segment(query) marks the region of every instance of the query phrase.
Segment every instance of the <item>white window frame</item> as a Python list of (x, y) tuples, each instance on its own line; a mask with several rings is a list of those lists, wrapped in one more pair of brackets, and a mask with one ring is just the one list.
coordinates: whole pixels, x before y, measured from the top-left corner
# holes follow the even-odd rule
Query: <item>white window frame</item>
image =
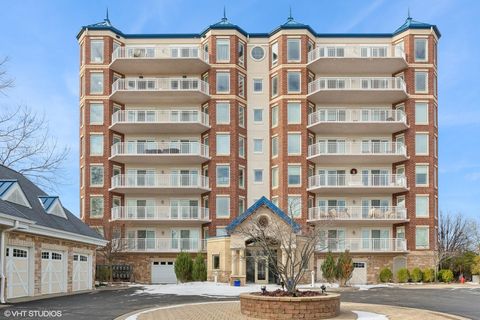
[[(231, 137), (230, 133), (226, 132), (218, 132), (216, 135), (216, 155), (219, 156), (229, 156), (231, 153)], [(218, 149), (219, 143), (218, 144), (219, 140), (218, 141), (219, 136), (226, 137), (228, 136), (229, 143), (228, 144), (228, 153), (219, 153)]]
[[(105, 60), (105, 43), (103, 39), (96, 38), (92, 38), (91, 40), (90, 38), (90, 63), (93, 64), (103, 64)], [(102, 48), (101, 52), (102, 52), (101, 60), (95, 61), (94, 62), (92, 52), (93, 47), (93, 43), (101, 43), (101, 48)]]
[[(421, 225), (417, 225), (415, 228), (415, 248), (418, 250), (427, 250), (430, 248), (429, 231), (430, 227), (429, 226)], [(424, 246), (419, 246), (417, 243), (417, 230), (418, 230), (421, 229), (426, 230), (427, 234), (426, 238), (427, 240), (427, 244)]]
[[(417, 194), (415, 198), (415, 217), (418, 218), (429, 218), (430, 214), (429, 205), (429, 195), (427, 194)], [(426, 212), (424, 213), (419, 213), (417, 206), (417, 200), (419, 200), (420, 199), (426, 199)]]
[[(105, 183), (105, 171), (104, 166), (103, 164), (93, 163), (91, 164), (90, 165), (89, 175), (90, 177), (90, 186), (93, 187), (103, 187)], [(94, 168), (101, 168), (102, 172), (102, 183), (96, 184), (93, 183), (92, 178), (92, 169)], [(82, 179), (84, 179), (83, 177)]]
[[(96, 70), (97, 71), (90, 71), (90, 79), (89, 94), (92, 95), (103, 95), (105, 91), (105, 78), (104, 73), (105, 72)], [(93, 76), (95, 75), (101, 75), (102, 77), (102, 90), (98, 91), (92, 91)]]
[[(299, 38), (287, 38), (287, 62), (300, 62), (302, 54), (301, 53), (301, 39)], [(291, 42), (295, 42), (298, 43), (298, 59), (291, 59), (289, 55), (290, 51), (289, 50), (289, 46)]]
[[(428, 62), (428, 38), (415, 37), (414, 40), (414, 61), (417, 62)], [(417, 41), (424, 41), (425, 43), (425, 57), (424, 59), (420, 58), (417, 58), (416, 53)]]
[[(262, 168), (254, 168), (252, 172), (253, 172), (253, 183), (256, 184), (263, 184), (264, 182), (264, 169)], [(256, 178), (256, 172), (261, 172), (261, 179), (262, 177), (261, 181), (257, 181)]]
[[(215, 210), (215, 214), (217, 219), (229, 219), (230, 217), (231, 204), (230, 201), (230, 195), (217, 195), (215, 199), (216, 200), (215, 205), (216, 205)], [(228, 200), (228, 207), (227, 205), (228, 211), (228, 215), (218, 215), (218, 200), (219, 198)]]
[[(228, 71), (217, 71), (216, 76), (216, 93), (219, 94), (230, 94), (230, 89), (231, 91), (230, 84), (231, 79), (230, 75), (230, 72)], [(227, 79), (228, 89), (224, 91), (220, 91), (219, 88), (219, 84), (220, 82), (218, 77), (222, 75), (227, 75), (228, 81)]]
[[(415, 124), (418, 125), (428, 125), (429, 123), (429, 106), (428, 101), (415, 101)], [(420, 121), (417, 119), (417, 115), (418, 105), (421, 105), (426, 106), (426, 121)]]
[[(103, 218), (103, 217), (105, 213), (105, 200), (103, 195), (90, 195), (90, 204), (89, 217), (92, 218), (96, 219), (99, 218)], [(102, 213), (98, 215), (93, 215), (92, 212), (92, 207), (93, 199), (102, 199), (103, 204), (101, 208), (102, 208)]]
[[(429, 173), (429, 164), (427, 163), (419, 163), (415, 164), (415, 185), (418, 187), (428, 187), (429, 185), (430, 174)], [(426, 184), (418, 184), (417, 181), (417, 168), (419, 167), (426, 167)]]
[[(259, 94), (263, 93), (263, 78), (254, 78), (252, 82), (252, 92), (255, 94)], [(260, 90), (256, 90), (255, 87), (256, 89), (255, 85), (256, 83), (260, 83)]]
[[(277, 166), (273, 166), (271, 169), (271, 183), (272, 189), (274, 189), (278, 188), (279, 184), (279, 167)], [(276, 183), (273, 182), (277, 181), (276, 182)], [(274, 180), (275, 179), (277, 180)]]
[[(291, 217), (296, 218), (300, 218), (302, 214), (302, 198), (300, 194), (288, 194), (287, 199), (287, 210), (286, 210), (290, 218)], [(299, 200), (299, 204), (298, 213), (299, 214), (293, 213), (289, 210), (291, 209), (290, 205), (292, 198), (295, 198)]]
[[(301, 124), (302, 120), (302, 107), (300, 102), (296, 102), (291, 101), (287, 102), (287, 124)], [(291, 106), (298, 106), (298, 121), (289, 121), (291, 120), (289, 117), (289, 110)]]
[[(230, 51), (231, 47), (230, 40), (229, 38), (217, 38), (216, 41), (215, 46), (216, 44), (216, 62), (219, 63), (229, 63), (230, 61)], [(219, 58), (219, 54), (220, 50), (218, 50), (219, 44), (219, 43), (223, 42), (223, 45), (227, 45), (227, 56), (225, 59), (221, 59)]]
[[(103, 133), (98, 133), (92, 132), (91, 134), (90, 132), (89, 143), (89, 151), (90, 156), (104, 156), (105, 138)], [(92, 139), (94, 136), (99, 137), (101, 137), (101, 141), (102, 149), (101, 153), (92, 153)]]
[[(263, 154), (264, 152), (264, 139), (262, 138), (253, 138), (253, 153), (256, 154)], [(256, 150), (257, 142), (261, 142), (260, 143), (261, 150), (260, 151)]]
[[(414, 87), (415, 93), (428, 93), (429, 87), (429, 75), (427, 70), (415, 70), (414, 75)], [(417, 74), (425, 74), (425, 90), (418, 90), (417, 87)]]
[[(273, 42), (271, 46), (271, 61), (272, 67), (278, 65), (279, 55), (279, 47), (278, 42)], [(274, 58), (274, 54), (276, 54), (276, 58)]]
[[(258, 124), (263, 124), (264, 122), (264, 109), (262, 108), (254, 108), (252, 111), (253, 114), (252, 115), (253, 123)], [(257, 111), (259, 111), (261, 116), (261, 120), (256, 120), (255, 117)]]
[[(220, 163), (216, 164), (216, 186), (219, 187), (230, 187), (231, 175), (230, 165), (227, 163)], [(227, 168), (228, 170), (228, 182), (224, 183), (219, 183), (219, 177), (218, 170), (221, 168)]]
[[(415, 135), (415, 155), (429, 155), (429, 142), (430, 144), (429, 133), (427, 132), (416, 132)], [(421, 152), (417, 151), (417, 138), (418, 136), (422, 136), (424, 137), (426, 136), (427, 143), (426, 144), (426, 152)]]
[[(289, 163), (287, 166), (287, 183), (289, 187), (300, 187), (302, 184), (302, 168), (301, 164), (294, 164)], [(289, 171), (291, 167), (298, 167), (299, 171), (299, 183), (297, 184), (290, 184), (289, 177), (290, 177), (290, 173)]]
[[(230, 104), (227, 102), (217, 101), (215, 108), (216, 108), (216, 124), (230, 124), (231, 121), (231, 117), (230, 113), (231, 113), (230, 109)], [(225, 106), (227, 111), (228, 109), (228, 119), (224, 120), (220, 120), (218, 116), (219, 114), (219, 107), (222, 108), (222, 107), (225, 108)]]
[[(287, 70), (287, 93), (291, 94), (292, 93), (301, 93), (302, 81), (302, 76), (300, 71), (289, 70), (288, 72)], [(294, 90), (290, 90), (289, 76), (293, 74), (298, 74), (299, 78), (299, 89), (298, 91)]]
[[(288, 132), (287, 135), (287, 151), (288, 155), (301, 155), (302, 149), (302, 137), (300, 132)], [(292, 135), (299, 136), (299, 152), (290, 152), (289, 147), (290, 146), (289, 139), (290, 141), (289, 136), (294, 136)]]

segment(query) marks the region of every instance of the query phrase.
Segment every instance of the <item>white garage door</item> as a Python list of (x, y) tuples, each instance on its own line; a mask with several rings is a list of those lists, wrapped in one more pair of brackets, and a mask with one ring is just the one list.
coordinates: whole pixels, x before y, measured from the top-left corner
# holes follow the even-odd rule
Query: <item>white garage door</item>
[(14, 298), (28, 296), (30, 292), (30, 261), (28, 248), (22, 247), (7, 247), (6, 252), (7, 291), (7, 298)]
[(92, 289), (92, 281), (91, 277), (92, 267), (92, 262), (90, 257), (84, 254), (74, 254), (73, 259), (73, 264), (72, 287), (72, 291), (88, 290)]
[(162, 283), (176, 283), (177, 280), (174, 269), (174, 261), (156, 261), (152, 263), (151, 271), (152, 277), (151, 282), (155, 284)]
[(66, 292), (66, 282), (67, 274), (66, 261), (66, 257), (63, 252), (53, 251), (42, 251), (41, 256), (41, 294), (49, 294), (62, 292)]
[(363, 262), (353, 262), (354, 269), (352, 274), (352, 278), (350, 279), (349, 284), (354, 285), (355, 285), (367, 284), (367, 266), (366, 262), (361, 261)]

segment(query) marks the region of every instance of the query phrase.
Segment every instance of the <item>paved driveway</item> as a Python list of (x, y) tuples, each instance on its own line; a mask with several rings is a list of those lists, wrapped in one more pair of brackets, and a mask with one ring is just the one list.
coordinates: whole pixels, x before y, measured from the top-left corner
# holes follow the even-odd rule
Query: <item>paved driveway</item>
[[(131, 287), (126, 289), (108, 290), (97, 291), (93, 293), (74, 295), (20, 303), (0, 309), (0, 319), (6, 319), (3, 313), (7, 310), (11, 312), (19, 310), (53, 310), (63, 312), (60, 319), (87, 320), (95, 319), (104, 320), (109, 320), (126, 313), (136, 310), (158, 306), (163, 306), (199, 302), (227, 300), (235, 300), (239, 298), (216, 298), (197, 296), (185, 296), (153, 294), (134, 294), (137, 288)], [(413, 289), (391, 288), (379, 288), (366, 291), (342, 292), (342, 301), (378, 304), (384, 304), (425, 309), (455, 314), (473, 319), (480, 319), (480, 289)], [(10, 315), (9, 319), (36, 319), (39, 317), (15, 316)]]

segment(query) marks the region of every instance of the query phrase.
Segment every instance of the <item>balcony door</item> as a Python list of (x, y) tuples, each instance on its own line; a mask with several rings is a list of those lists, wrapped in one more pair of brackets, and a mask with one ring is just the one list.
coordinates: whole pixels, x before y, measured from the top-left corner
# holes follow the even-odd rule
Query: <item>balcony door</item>
[(172, 219), (198, 219), (198, 200), (180, 199), (174, 199), (170, 201), (170, 214)]
[(155, 181), (155, 170), (153, 169), (128, 169), (127, 171), (128, 177), (128, 181), (127, 181), (129, 186), (153, 186)]
[(128, 150), (128, 154), (139, 154), (152, 153), (156, 153), (155, 147), (156, 148), (155, 140), (153, 139), (138, 139), (136, 140), (128, 140), (127, 145)]
[(362, 248), (368, 251), (387, 251), (390, 247), (389, 239), (390, 233), (388, 229), (363, 229), (362, 232), (363, 243)]
[(388, 186), (388, 182), (389, 176), (388, 178), (389, 171), (385, 169), (374, 169), (370, 170), (366, 169), (367, 170), (362, 170), (362, 182), (364, 186)]
[(389, 208), (389, 200), (387, 199), (362, 199), (362, 218), (385, 218), (385, 212), (387, 212)]
[(346, 140), (344, 139), (322, 139), (318, 141), (319, 150), (319, 154), (345, 154), (346, 150)]
[(140, 250), (147, 250), (154, 249), (155, 247), (155, 231), (151, 230), (137, 230), (133, 231), (129, 231), (127, 232), (127, 236), (129, 247), (129, 248), (133, 246), (135, 249)]
[(155, 201), (151, 199), (127, 199), (127, 218), (132, 219), (153, 219), (155, 211)]
[(183, 251), (193, 251), (191, 250), (197, 251), (199, 248), (198, 244), (199, 240), (199, 230), (183, 229), (174, 229), (171, 231), (172, 239), (172, 249)]
[(198, 183), (198, 170), (194, 169), (182, 169), (180, 170), (173, 170), (171, 171), (172, 175), (171, 174), (172, 185), (175, 186), (196, 186)]

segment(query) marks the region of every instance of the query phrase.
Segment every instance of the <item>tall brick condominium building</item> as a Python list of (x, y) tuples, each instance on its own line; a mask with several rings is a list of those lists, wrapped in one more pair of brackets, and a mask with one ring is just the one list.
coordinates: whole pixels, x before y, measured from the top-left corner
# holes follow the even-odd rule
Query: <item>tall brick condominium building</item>
[[(348, 249), (355, 258), (354, 283), (376, 282), (381, 267), (388, 266), (393, 269), (432, 266), (436, 240), (438, 203), (437, 46), (440, 34), (436, 26), (416, 21), (409, 17), (394, 33), (352, 34), (323, 34), (290, 18), (270, 33), (248, 33), (225, 17), (202, 32), (190, 34), (125, 34), (111, 24), (108, 17), (102, 22), (82, 27), (77, 37), (80, 49), (81, 218), (116, 243), (118, 250), (118, 262), (133, 265), (136, 282), (174, 282), (173, 262), (178, 252), (207, 253), (206, 242), (228, 236), (226, 226), (264, 196), (276, 207), (291, 213), (299, 224), (312, 224), (323, 231), (325, 244), (334, 254)], [(209, 275), (230, 272), (231, 254), (246, 260), (247, 281), (265, 282), (265, 262), (249, 262), (248, 253), (223, 248), (208, 255)], [(324, 255), (323, 251), (316, 253), (313, 269), (321, 280), (320, 266)]]

